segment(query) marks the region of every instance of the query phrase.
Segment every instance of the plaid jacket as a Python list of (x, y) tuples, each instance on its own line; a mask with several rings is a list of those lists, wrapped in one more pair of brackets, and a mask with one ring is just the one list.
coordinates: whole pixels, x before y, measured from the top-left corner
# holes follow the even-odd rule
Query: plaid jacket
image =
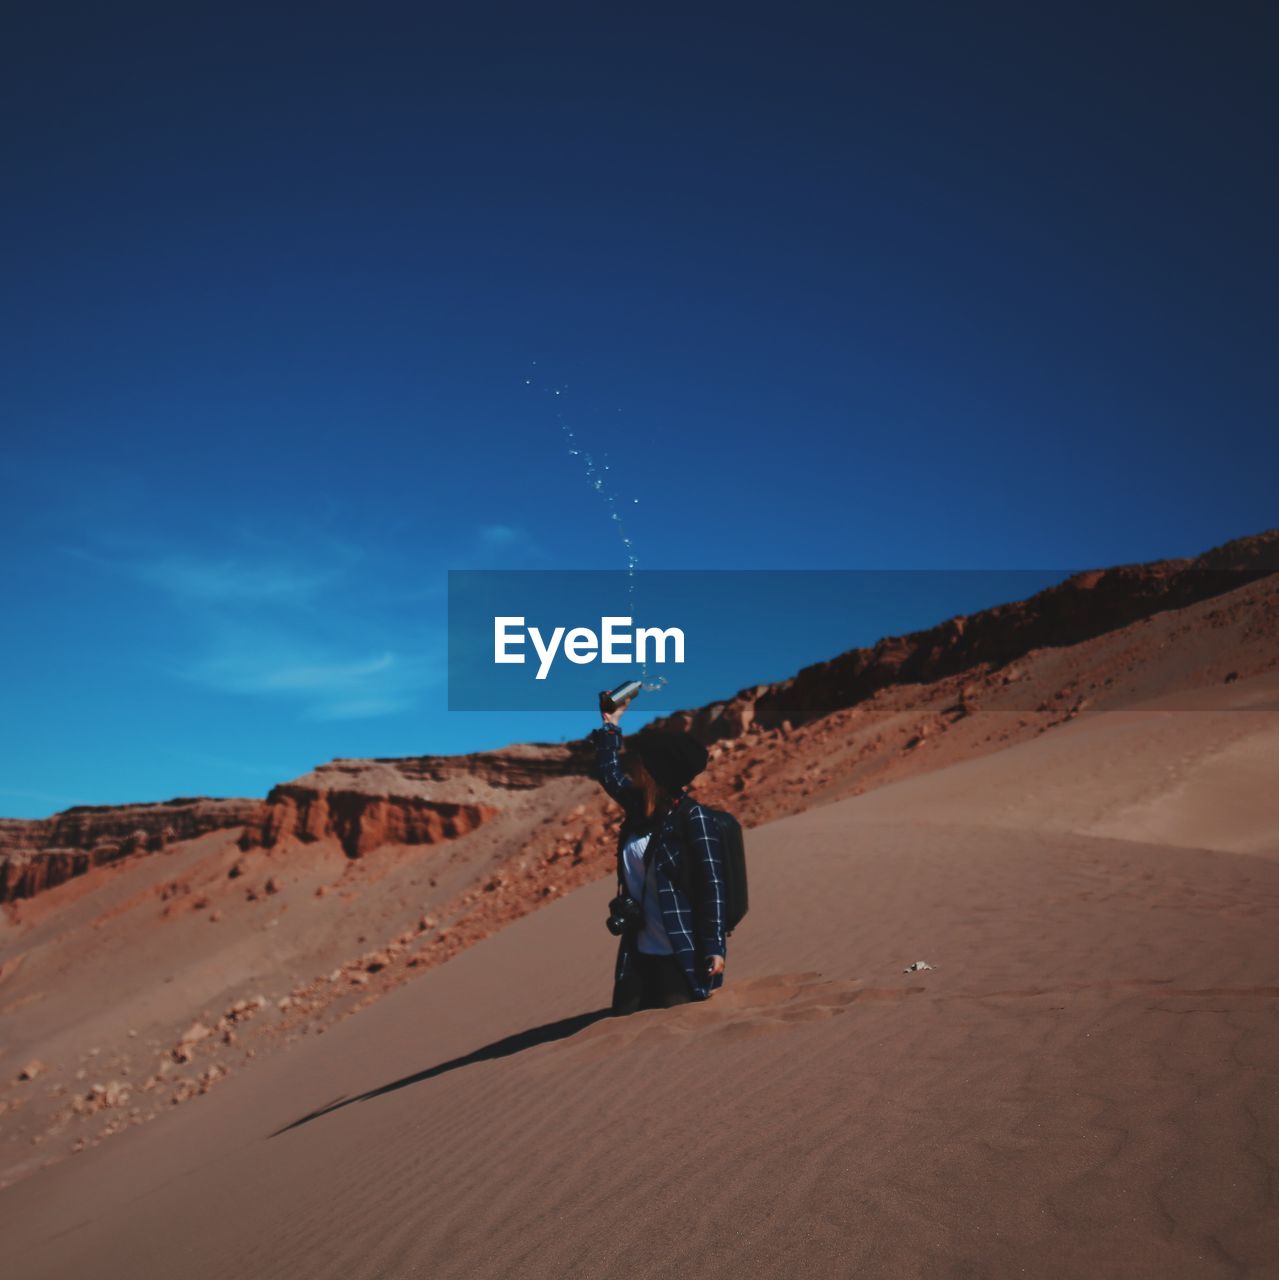
[[(723, 972), (707, 979), (706, 958), (715, 955), (726, 956), (724, 924), (725, 902), (723, 860), (718, 828), (706, 816), (702, 807), (682, 793), (676, 802), (685, 810), (681, 819), (672, 807), (650, 840), (645, 857), (654, 861), (663, 922), (675, 956), (683, 968), (696, 999), (703, 1000), (723, 984)], [(619, 758), (622, 734), (616, 726), (604, 725), (589, 735), (596, 752), (596, 775), (608, 794), (622, 805), (630, 819), (641, 794), (622, 769)], [(693, 857), (698, 906), (696, 913), (679, 884), (680, 860), (687, 855)], [(635, 934), (621, 935), (615, 967), (615, 981), (622, 981), (634, 960)], [(691, 841), (681, 841), (679, 828), (684, 822)]]

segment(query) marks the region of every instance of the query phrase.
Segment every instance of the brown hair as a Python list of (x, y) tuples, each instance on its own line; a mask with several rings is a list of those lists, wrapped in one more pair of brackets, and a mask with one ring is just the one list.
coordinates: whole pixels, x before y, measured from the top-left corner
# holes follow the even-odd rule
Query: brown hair
[(644, 796), (643, 817), (647, 820), (664, 811), (669, 805), (672, 798), (670, 793), (653, 778), (637, 752), (628, 752), (624, 763), (627, 775)]

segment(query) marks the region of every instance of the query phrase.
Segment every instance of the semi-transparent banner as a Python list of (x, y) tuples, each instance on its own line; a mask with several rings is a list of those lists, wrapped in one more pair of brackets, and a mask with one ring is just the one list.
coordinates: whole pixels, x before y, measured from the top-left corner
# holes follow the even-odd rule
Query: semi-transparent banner
[[(1169, 575), (1065, 570), (451, 571), (448, 578), (449, 708), (461, 711), (541, 711), (595, 708), (599, 692), (639, 679), (646, 710), (660, 714), (724, 699), (747, 687), (787, 679), (806, 667), (881, 644), (875, 658), (832, 664), (829, 680), (851, 682), (840, 694), (846, 705), (884, 680), (928, 682), (980, 666), (1003, 667), (1033, 650), (1077, 644), (1229, 592), (1261, 576), (1255, 572), (1184, 569)], [(1212, 665), (1231, 633), (1191, 622), (1178, 632), (1195, 662)], [(1191, 673), (1166, 662), (1170, 681)], [(1016, 707), (1015, 691), (1000, 701), (1006, 710)], [(1033, 709), (1039, 694), (1027, 689), (1027, 708)], [(1142, 697), (1158, 694), (1146, 683)]]

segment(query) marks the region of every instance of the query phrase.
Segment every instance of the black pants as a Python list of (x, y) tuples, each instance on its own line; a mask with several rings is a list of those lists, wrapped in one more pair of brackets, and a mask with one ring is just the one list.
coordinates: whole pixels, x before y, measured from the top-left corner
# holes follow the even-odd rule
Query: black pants
[(616, 1015), (626, 1015), (645, 1008), (666, 1008), (694, 1001), (686, 974), (675, 955), (652, 955), (636, 950), (632, 954), (626, 977), (620, 982), (614, 982), (612, 1012)]

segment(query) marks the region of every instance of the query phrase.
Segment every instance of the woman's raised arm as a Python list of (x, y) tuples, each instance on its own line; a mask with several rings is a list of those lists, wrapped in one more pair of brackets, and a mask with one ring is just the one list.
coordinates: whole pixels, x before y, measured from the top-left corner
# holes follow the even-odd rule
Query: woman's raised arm
[(638, 790), (627, 776), (621, 765), (620, 756), (622, 734), (615, 720), (606, 719), (605, 723), (588, 735), (595, 748), (595, 776), (610, 796), (625, 807), (629, 807), (638, 795)]

